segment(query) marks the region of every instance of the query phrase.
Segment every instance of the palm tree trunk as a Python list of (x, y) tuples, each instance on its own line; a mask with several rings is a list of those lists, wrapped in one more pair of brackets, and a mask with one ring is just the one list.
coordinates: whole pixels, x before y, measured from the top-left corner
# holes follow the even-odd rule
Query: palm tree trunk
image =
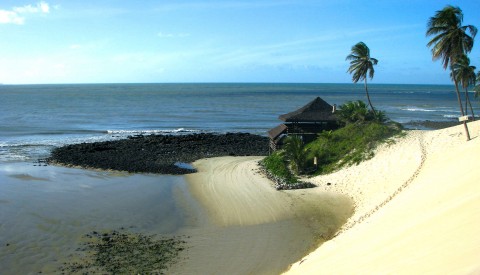
[(475, 117), (471, 103), (470, 98), (469, 100), (468, 88), (465, 88), (466, 105), (465, 109), (468, 114), (467, 107), (467, 102), (468, 104), (469, 105), (472, 116), (473, 121), (475, 121)]
[(376, 114), (376, 112), (371, 102), (368, 91), (367, 84), (367, 79), (365, 76), (365, 82), (364, 82), (367, 98), (368, 102), (374, 114), (375, 116)]
[[(457, 98), (459, 105), (462, 117), (463, 116), (465, 115), (461, 100), (460, 93), (458, 88), (458, 84), (456, 79), (452, 72), (452, 74), (456, 90)], [(467, 138), (467, 142), (468, 141), (470, 140), (470, 136), (468, 128), (466, 121), (463, 121), (463, 123), (465, 130)]]

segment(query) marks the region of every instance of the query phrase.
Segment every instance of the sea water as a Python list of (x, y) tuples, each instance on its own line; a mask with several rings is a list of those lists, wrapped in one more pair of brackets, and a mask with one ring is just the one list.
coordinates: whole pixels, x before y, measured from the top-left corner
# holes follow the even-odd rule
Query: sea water
[[(129, 135), (144, 134), (178, 134), (204, 132), (247, 132), (263, 135), (270, 129), (281, 123), (277, 116), (297, 109), (319, 96), (332, 105), (339, 105), (352, 100), (366, 100), (364, 85), (346, 84), (191, 84), (94, 84), (52, 85), (0, 85), (0, 162), (30, 161), (47, 156), (52, 148), (66, 144), (124, 138)], [(401, 123), (429, 120), (436, 121), (446, 121), (456, 119), (460, 113), (453, 85), (368, 85), (372, 103), (377, 109), (385, 111), (391, 119)], [(480, 105), (472, 98), (476, 113), (480, 113)]]

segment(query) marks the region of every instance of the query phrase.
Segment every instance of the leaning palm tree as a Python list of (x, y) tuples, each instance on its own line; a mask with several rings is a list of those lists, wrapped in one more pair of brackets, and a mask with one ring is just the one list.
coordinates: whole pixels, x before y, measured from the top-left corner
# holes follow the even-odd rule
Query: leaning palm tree
[[(460, 8), (448, 5), (443, 9), (436, 12), (435, 16), (431, 17), (428, 22), (426, 35), (429, 36), (433, 35), (432, 40), (428, 42), (427, 46), (431, 48), (432, 56), (434, 61), (440, 59), (441, 59), (445, 70), (450, 63), (450, 67), (464, 54), (469, 53), (472, 49), (477, 30), (473, 25), (462, 26), (463, 14)], [(462, 116), (465, 115), (462, 105), (460, 95), (458, 88), (458, 82), (455, 76), (452, 77), (455, 85), (457, 98)], [(468, 129), (466, 122), (463, 122), (467, 136), (467, 140), (470, 140)], [(467, 35), (467, 30), (471, 34)]]
[(375, 110), (371, 102), (368, 91), (367, 84), (367, 73), (370, 79), (372, 79), (374, 75), (374, 70), (373, 66), (377, 64), (378, 60), (374, 58), (370, 57), (370, 51), (367, 45), (363, 42), (360, 42), (351, 47), (351, 53), (346, 58), (346, 60), (350, 60), (350, 66), (348, 70), (349, 73), (352, 74), (352, 79), (353, 83), (356, 83), (360, 80), (364, 80), (365, 89), (367, 97), (368, 102), (374, 114)]
[(472, 85), (475, 86), (476, 80), (475, 69), (477, 68), (474, 66), (470, 66), (470, 59), (464, 54), (454, 63), (452, 65), (452, 70), (451, 75), (452, 79), (456, 79), (459, 83), (464, 88), (465, 92), (465, 111), (467, 114), (467, 104), (469, 105), (472, 115), (474, 121), (475, 119), (473, 109), (471, 104), (468, 92), (468, 87)]

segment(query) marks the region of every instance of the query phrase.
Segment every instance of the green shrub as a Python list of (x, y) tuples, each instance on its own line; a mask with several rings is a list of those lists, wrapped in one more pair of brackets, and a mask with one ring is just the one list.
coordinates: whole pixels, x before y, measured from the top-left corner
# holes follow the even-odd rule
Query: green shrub
[(261, 161), (261, 163), (267, 171), (269, 173), (273, 176), (279, 179), (283, 179), (286, 183), (293, 184), (297, 182), (297, 178), (292, 174), (288, 168), (288, 165), (283, 156), (280, 150), (272, 154)]
[(303, 173), (306, 166), (306, 159), (308, 152), (305, 148), (303, 141), (300, 137), (296, 136), (288, 136), (285, 141), (283, 148), (283, 155), (285, 160), (288, 161), (290, 169), (296, 176)]
[(401, 127), (396, 124), (383, 124), (376, 122), (366, 122), (362, 123), (355, 123), (347, 124), (346, 126), (335, 131), (322, 132), (317, 139), (306, 146), (309, 152), (308, 159), (312, 159), (317, 156), (318, 169), (315, 174), (329, 173), (339, 169), (347, 165), (357, 164), (372, 157), (373, 157), (373, 149), (380, 143), (401, 132)]
[(385, 112), (378, 110), (374, 112), (368, 109), (368, 107), (366, 103), (360, 100), (355, 101), (349, 101), (339, 106), (339, 109), (336, 114), (342, 123), (344, 125), (352, 123), (362, 123), (370, 121), (381, 123), (385, 123), (389, 120)]

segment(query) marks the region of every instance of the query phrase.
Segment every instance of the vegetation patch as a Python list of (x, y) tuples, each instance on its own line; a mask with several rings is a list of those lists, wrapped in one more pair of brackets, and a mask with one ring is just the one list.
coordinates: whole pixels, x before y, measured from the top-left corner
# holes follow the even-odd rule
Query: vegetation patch
[(115, 230), (101, 233), (95, 231), (89, 234), (85, 235), (86, 241), (79, 250), (82, 255), (75, 255), (71, 261), (64, 263), (61, 269), (62, 274), (165, 274), (167, 268), (177, 260), (180, 252), (184, 250), (186, 242), (181, 237), (165, 238), (159, 238), (155, 235), (146, 235)]
[(300, 181), (297, 176), (292, 173), (288, 167), (288, 162), (285, 161), (282, 151), (277, 151), (272, 154), (261, 161), (259, 163), (267, 177), (275, 183), (275, 188), (278, 190), (287, 190), (296, 189), (311, 188), (316, 186), (311, 183)]
[(369, 110), (367, 105), (361, 101), (343, 103), (337, 114), (341, 128), (333, 131), (323, 131), (312, 143), (304, 144), (300, 136), (288, 136), (285, 140), (282, 149), (265, 158), (261, 163), (268, 177), (274, 181), (277, 189), (292, 189), (314, 187), (314, 184), (301, 182), (298, 176), (305, 175), (309, 176), (330, 173), (343, 167), (359, 163), (373, 157), (375, 147), (384, 142), (392, 142), (391, 137), (401, 134), (403, 129), (400, 124), (389, 120), (384, 112)]
[(377, 122), (364, 122), (362, 123), (354, 123), (348, 124), (344, 127), (334, 131), (323, 132), (316, 140), (306, 146), (309, 153), (307, 157), (309, 159), (317, 158), (317, 163), (318, 167), (314, 173), (315, 175), (329, 173), (348, 165), (357, 164), (363, 161), (371, 158), (374, 154), (374, 150), (378, 144), (385, 142), (390, 138), (401, 133), (401, 127), (397, 124), (384, 124)]

